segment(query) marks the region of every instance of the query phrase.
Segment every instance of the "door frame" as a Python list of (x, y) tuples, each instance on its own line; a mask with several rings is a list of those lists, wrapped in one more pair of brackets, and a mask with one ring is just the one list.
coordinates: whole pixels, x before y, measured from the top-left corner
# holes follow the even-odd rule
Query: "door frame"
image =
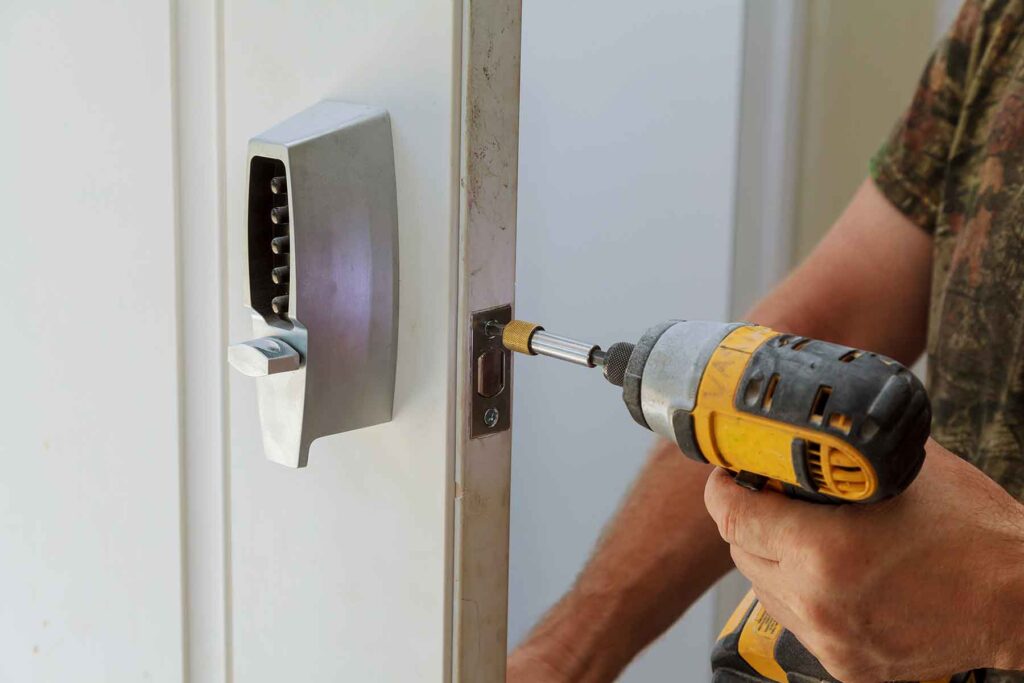
[(743, 60), (742, 65), (733, 266), (732, 315), (738, 317), (787, 273), (792, 264), (797, 195), (795, 187), (799, 168), (799, 139), (807, 8), (807, 0), (781, 0), (769, 3), (747, 0), (744, 9)]
[[(453, 505), (452, 681), (504, 681), (507, 634), (511, 428), (486, 436), (471, 438), (472, 398), (471, 316), (474, 312), (514, 303), (518, 156), (521, 0), (464, 0), (462, 8), (460, 168), (459, 180), (459, 243), (457, 325), (454, 488)], [(504, 391), (511, 393), (512, 383), (509, 375)]]

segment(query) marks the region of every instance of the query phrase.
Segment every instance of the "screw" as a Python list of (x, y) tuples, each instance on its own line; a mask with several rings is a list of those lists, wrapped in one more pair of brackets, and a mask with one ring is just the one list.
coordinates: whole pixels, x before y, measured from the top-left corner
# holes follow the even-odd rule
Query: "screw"
[(483, 418), (485, 425), (489, 428), (495, 427), (498, 423), (500, 416), (499, 412), (496, 408), (492, 407), (485, 411)]
[(484, 323), (483, 331), (488, 338), (494, 338), (501, 335), (504, 325), (494, 320), (490, 320)]

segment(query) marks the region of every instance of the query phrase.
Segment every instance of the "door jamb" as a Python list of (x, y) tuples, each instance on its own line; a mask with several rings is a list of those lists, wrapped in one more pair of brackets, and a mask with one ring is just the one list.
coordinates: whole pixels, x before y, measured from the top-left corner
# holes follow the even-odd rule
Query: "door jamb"
[(732, 314), (741, 317), (754, 302), (785, 276), (792, 264), (796, 205), (795, 185), (799, 168), (799, 137), (807, 8), (807, 0), (784, 0), (769, 3), (747, 0), (745, 4), (740, 118), (733, 268)]
[[(455, 435), (455, 457), (453, 510), (452, 681), (495, 682), (505, 681), (507, 619), (511, 428), (478, 438), (470, 438), (472, 375), (470, 320), (473, 312), (514, 302), (521, 16), (521, 0), (462, 0), (462, 45), (459, 237)], [(505, 391), (512, 392), (512, 377), (507, 377)]]

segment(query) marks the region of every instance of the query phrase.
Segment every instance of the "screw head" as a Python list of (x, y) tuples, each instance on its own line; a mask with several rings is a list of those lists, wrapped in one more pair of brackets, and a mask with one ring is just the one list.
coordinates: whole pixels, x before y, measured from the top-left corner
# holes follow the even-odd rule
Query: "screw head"
[(494, 320), (489, 320), (484, 325), (483, 331), (486, 336), (492, 339), (500, 335), (501, 331), (501, 324)]
[(484, 424), (489, 428), (493, 428), (498, 424), (500, 417), (499, 411), (496, 408), (492, 407), (485, 411), (483, 418)]

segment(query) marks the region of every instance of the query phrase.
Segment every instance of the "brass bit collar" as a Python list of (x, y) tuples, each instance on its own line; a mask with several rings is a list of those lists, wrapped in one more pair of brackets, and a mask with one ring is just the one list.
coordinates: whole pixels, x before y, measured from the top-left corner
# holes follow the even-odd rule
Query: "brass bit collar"
[(514, 352), (529, 355), (537, 355), (530, 347), (531, 340), (535, 332), (545, 329), (538, 324), (519, 320), (513, 320), (504, 326), (502, 333), (502, 344), (508, 349)]

